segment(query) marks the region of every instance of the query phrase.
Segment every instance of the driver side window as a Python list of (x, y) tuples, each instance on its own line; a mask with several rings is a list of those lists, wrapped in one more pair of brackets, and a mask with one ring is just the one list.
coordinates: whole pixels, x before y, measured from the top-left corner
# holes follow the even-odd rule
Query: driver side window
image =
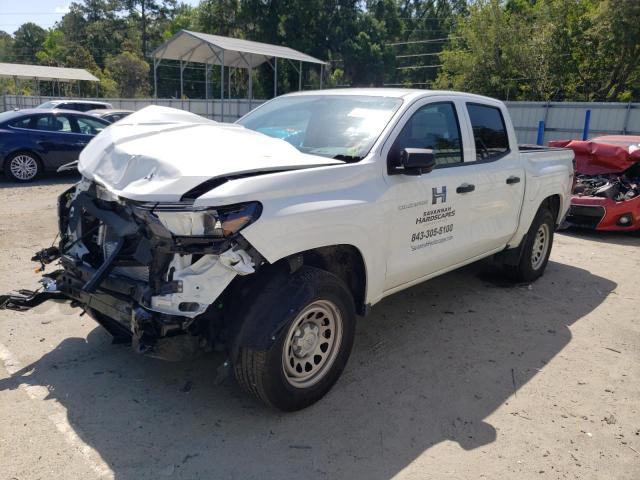
[(95, 135), (104, 129), (105, 125), (95, 120), (89, 118), (83, 117), (76, 117), (76, 119), (80, 133), (88, 135)]
[(431, 103), (422, 107), (416, 111), (405, 125), (391, 148), (391, 155), (399, 157), (401, 151), (406, 148), (413, 148), (432, 149), (436, 160), (436, 166), (463, 163), (462, 143), (458, 119), (453, 102), (441, 102), (439, 103)]

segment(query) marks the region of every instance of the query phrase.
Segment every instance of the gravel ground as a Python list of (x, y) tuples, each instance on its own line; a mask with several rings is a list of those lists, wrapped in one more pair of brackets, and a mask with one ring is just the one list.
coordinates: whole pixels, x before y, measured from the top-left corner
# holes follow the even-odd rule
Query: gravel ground
[[(242, 393), (231, 377), (217, 385), (214, 379), (224, 357), (214, 354), (191, 362), (167, 363), (137, 355), (124, 346), (111, 345), (109, 336), (90, 319), (64, 304), (47, 304), (25, 313), (0, 311), (0, 479), (116, 478), (121, 479), (273, 478), (418, 479), (514, 478), (639, 479), (640, 475), (640, 346), (639, 235), (570, 232), (557, 235), (546, 276), (532, 285), (511, 285), (486, 272), (483, 265), (473, 265), (394, 295), (375, 307), (369, 317), (360, 320), (354, 351), (344, 375), (324, 401), (295, 414), (277, 414)], [(30, 258), (33, 251), (52, 243), (56, 230), (55, 199), (75, 178), (64, 177), (21, 187), (0, 180), (0, 291), (37, 286)]]

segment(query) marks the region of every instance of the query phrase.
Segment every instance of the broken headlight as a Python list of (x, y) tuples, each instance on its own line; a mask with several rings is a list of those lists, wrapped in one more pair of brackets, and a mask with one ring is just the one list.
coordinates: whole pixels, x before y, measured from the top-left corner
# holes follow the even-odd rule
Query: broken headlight
[(154, 213), (168, 230), (175, 235), (182, 236), (208, 236), (218, 238), (230, 237), (258, 219), (263, 208), (259, 202), (248, 202), (246, 203), (196, 211), (161, 211), (155, 210)]

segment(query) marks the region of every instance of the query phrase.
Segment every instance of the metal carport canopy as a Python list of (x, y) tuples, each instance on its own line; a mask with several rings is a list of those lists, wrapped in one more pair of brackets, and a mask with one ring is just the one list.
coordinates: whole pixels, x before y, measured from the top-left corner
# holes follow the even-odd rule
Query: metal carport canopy
[[(326, 62), (287, 47), (203, 33), (181, 30), (170, 39), (152, 52), (151, 56), (155, 59), (166, 59), (200, 63), (206, 63), (237, 68), (255, 68), (273, 57), (316, 64), (325, 65)], [(223, 59), (220, 55), (221, 51), (226, 52)]]
[(84, 69), (56, 67), (33, 65), (5, 63), (0, 63), (0, 77), (8, 77), (16, 79), (27, 79), (44, 80), (48, 81), (53, 80), (64, 81), (66, 82), (79, 80), (96, 82), (100, 80)]
[[(287, 47), (240, 39), (203, 33), (181, 30), (151, 53), (153, 60), (154, 88), (154, 98), (157, 98), (157, 68), (162, 60), (175, 60), (180, 62), (180, 96), (183, 97), (183, 74), (185, 66), (189, 63), (202, 63), (206, 65), (205, 72), (206, 93), (205, 98), (209, 99), (209, 65), (220, 65), (221, 73), (220, 93), (221, 107), (221, 119), (224, 120), (224, 68), (233, 68), (248, 69), (249, 89), (248, 95), (250, 109), (253, 97), (252, 86), (252, 69), (264, 63), (268, 63), (274, 71), (274, 96), (277, 96), (278, 58), (288, 60), (297, 72), (299, 80), (299, 90), (302, 90), (302, 63), (320, 64), (320, 84), (322, 88), (323, 67), (328, 63), (311, 56)], [(298, 67), (295, 66), (294, 61), (298, 62)]]

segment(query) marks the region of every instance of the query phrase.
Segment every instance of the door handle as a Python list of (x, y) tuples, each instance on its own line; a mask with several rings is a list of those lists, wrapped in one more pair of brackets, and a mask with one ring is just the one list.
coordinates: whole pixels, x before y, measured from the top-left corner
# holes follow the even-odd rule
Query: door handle
[(515, 176), (511, 176), (506, 179), (506, 183), (509, 185), (516, 184), (520, 182), (520, 177)]
[(475, 185), (466, 183), (464, 183), (457, 187), (456, 192), (461, 194), (463, 193), (467, 193), (471, 192), (475, 190)]

